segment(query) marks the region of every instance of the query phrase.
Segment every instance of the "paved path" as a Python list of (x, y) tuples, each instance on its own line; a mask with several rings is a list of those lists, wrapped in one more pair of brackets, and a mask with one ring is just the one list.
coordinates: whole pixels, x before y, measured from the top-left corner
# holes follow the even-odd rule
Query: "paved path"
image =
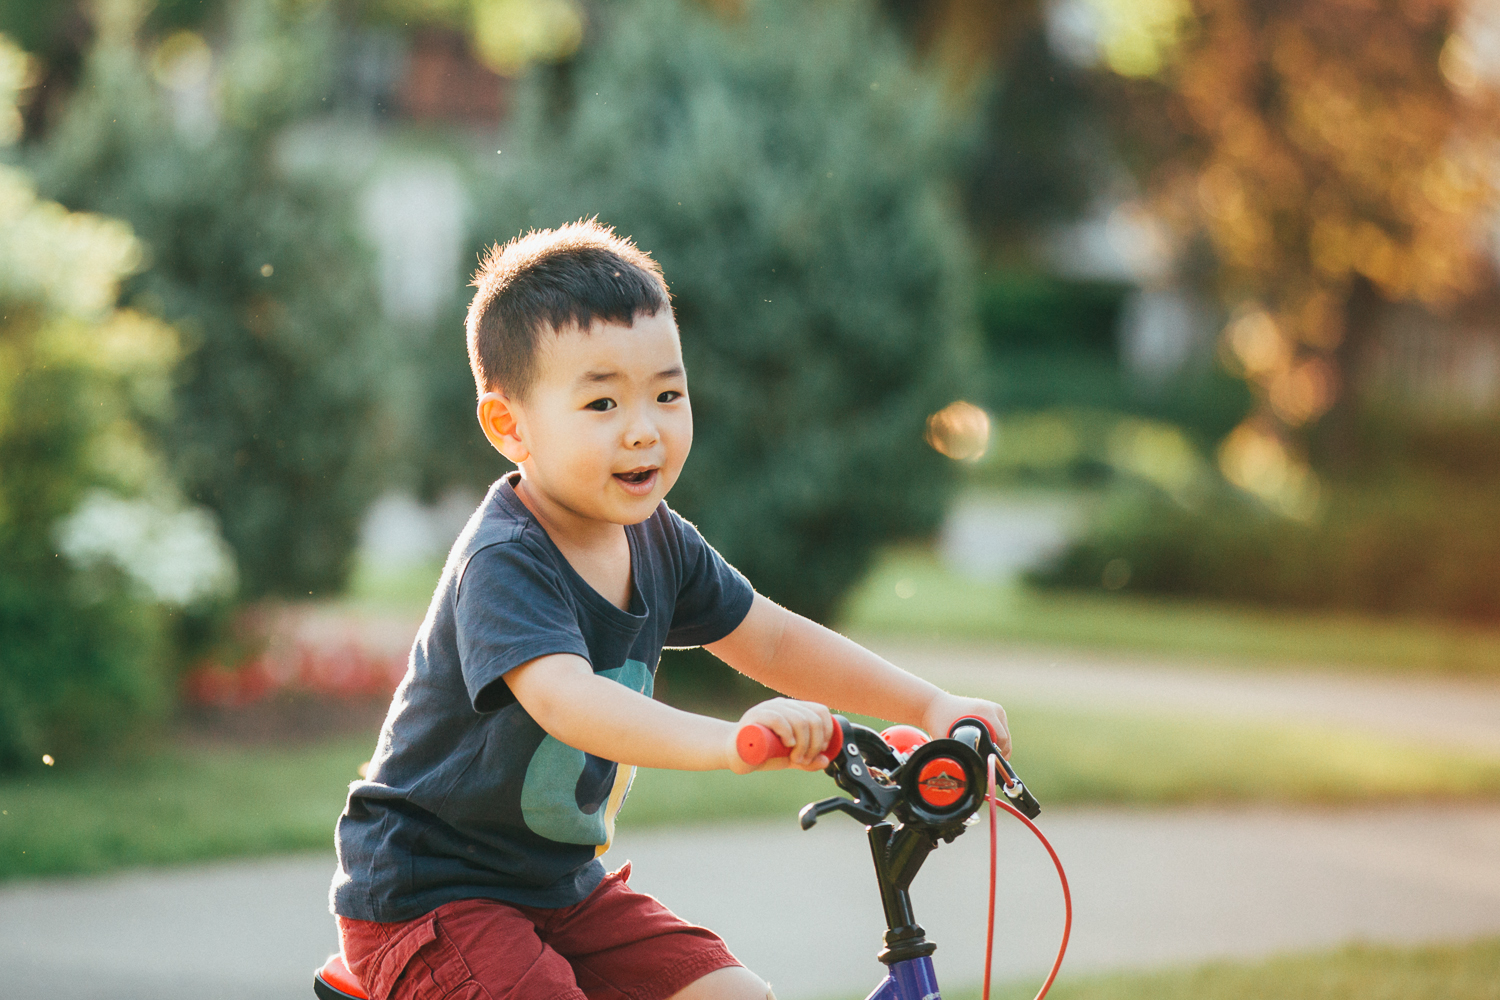
[(1240, 669), (1163, 661), (1158, 658), (1096, 655), (1022, 648), (998, 649), (993, 646), (937, 645), (867, 637), (864, 642), (887, 658), (947, 688), (1023, 703), (1064, 705), (1112, 710), (1139, 708), (1165, 713), (1187, 712), (1355, 727), (1402, 740), (1465, 747), (1500, 754), (1500, 681), (1437, 677), (1403, 677), (1327, 669)]
[[(1310, 813), (1261, 810), (1138, 812), (1060, 809), (1043, 815), (1044, 827), (1068, 866), (1078, 912), (1067, 971), (1078, 972), (1327, 946), (1355, 938), (1386, 942), (1422, 942), (1500, 933), (1500, 806)], [(336, 945), (323, 903), (332, 861), (322, 855), (85, 879), (46, 881), (0, 889), (0, 995), (31, 1000), (275, 1000), (309, 995), (309, 971)], [(668, 833), (623, 833), (609, 862), (633, 861), (635, 887), (657, 894), (685, 916), (718, 929), (747, 964), (769, 978), (783, 999), (861, 996), (882, 973), (873, 957), (883, 928), (861, 829), (837, 815), (804, 834), (793, 823)], [(981, 975), (986, 836), (978, 829), (934, 855), (915, 887), (915, 906), (938, 949), (939, 973), (950, 986), (975, 982)], [(1006, 867), (998, 960), (1001, 977), (1042, 974), (1061, 929), (1061, 901), (1054, 873), (1039, 844), (1018, 824), (1008, 820), (1001, 833)]]

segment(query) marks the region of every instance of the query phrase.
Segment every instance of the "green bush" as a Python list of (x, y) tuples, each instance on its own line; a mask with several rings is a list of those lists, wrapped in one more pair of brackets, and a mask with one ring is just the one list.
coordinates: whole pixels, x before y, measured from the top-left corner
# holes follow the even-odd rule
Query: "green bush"
[[(143, 381), (164, 376), (165, 370), (149, 363), (122, 373), (87, 350), (103, 324), (67, 314), (50, 302), (7, 288), (0, 309), (0, 475), (0, 771), (39, 762), (44, 752), (64, 760), (78, 750), (101, 748), (166, 706), (166, 689), (161, 669), (162, 623), (157, 612), (113, 566), (83, 572), (59, 552), (59, 526), (97, 488), (133, 493), (155, 485), (150, 452), (127, 453), (135, 446), (130, 397)], [(17, 192), (19, 175), (8, 172), (1, 180), (7, 197)], [(58, 221), (81, 228), (92, 220), (59, 215)], [(92, 235), (108, 240), (112, 233), (102, 225)]]
[(336, 187), (291, 178), (276, 162), (277, 140), (292, 121), (323, 105), (333, 27), (330, 5), (247, 0), (226, 7), (226, 41), (214, 55), (206, 82), (174, 79), (170, 53), (155, 52), (159, 85), (135, 35), (146, 4), (100, 4), (98, 38), (62, 119), (48, 131), (32, 158), (42, 190), (70, 207), (106, 213), (128, 221), (147, 248), (146, 267), (125, 289), (129, 302), (170, 321), (183, 332), (187, 349), (172, 386), (175, 418), (154, 428), (186, 493), (216, 511), (238, 560), (243, 595), (323, 593), (343, 584), (362, 511), (378, 484), (372, 452), (383, 436), (378, 419), (385, 350), (364, 251), (353, 234), (345, 199)]
[(1070, 355), (1084, 355), (1114, 366), (1118, 365), (1117, 332), (1124, 300), (1130, 288), (1122, 283), (1092, 280), (1073, 281), (1020, 273), (1007, 273), (986, 282), (979, 293), (979, 316), (984, 342), (996, 357), (1039, 351)]
[(567, 65), (535, 70), (519, 89), (512, 128), (496, 145), (502, 150), (479, 236), (493, 240), (591, 215), (633, 237), (664, 265), (682, 332), (695, 414), (695, 449), (671, 501), (769, 596), (813, 617), (824, 617), (867, 568), (878, 544), (934, 530), (953, 478), (949, 463), (923, 444), (925, 417), (971, 391), (975, 352), (970, 249), (949, 193), (963, 127), (944, 104), (939, 84), (917, 72), (869, 3), (805, 4), (782, 0), (748, 3), (740, 16), (725, 20), (677, 0), (637, 0), (602, 7), (590, 43)]
[(1307, 522), (1282, 517), (1228, 486), (1218, 486), (1184, 503), (1154, 489), (1139, 486), (1120, 490), (1101, 521), (1053, 567), (1035, 577), (1042, 583), (1129, 589), (1135, 591), (1249, 601), (1271, 605), (1419, 614), (1485, 622), (1500, 622), (1500, 530), (1494, 514), (1500, 507), (1500, 482), (1467, 482), (1407, 477), (1376, 482), (1334, 482), (1325, 486), (1318, 516)]
[[(231, 585), (232, 569), (209, 516), (182, 506), (162, 458), (142, 431), (142, 422), (167, 416), (171, 369), (179, 354), (175, 332), (146, 316), (114, 308), (119, 279), (137, 265), (142, 250), (126, 226), (115, 220), (75, 213), (37, 197), (29, 177), (13, 167), (0, 165), (0, 771), (40, 765), (44, 753), (66, 766), (86, 752), (101, 752), (169, 704), (165, 618), (167, 605), (186, 605)], [(23, 55), (0, 35), (0, 91), (22, 76)], [(0, 107), (8, 107), (13, 91), (0, 95)]]

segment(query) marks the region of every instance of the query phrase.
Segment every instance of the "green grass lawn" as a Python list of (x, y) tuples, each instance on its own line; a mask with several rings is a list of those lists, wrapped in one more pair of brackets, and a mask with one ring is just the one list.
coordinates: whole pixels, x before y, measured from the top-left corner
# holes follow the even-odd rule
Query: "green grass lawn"
[(932, 553), (918, 549), (899, 549), (886, 553), (847, 601), (840, 625), (852, 632), (961, 640), (985, 640), (1213, 658), (1218, 662), (1292, 665), (1325, 664), (1390, 671), (1465, 674), (1500, 678), (1500, 629), (1414, 619), (1388, 619), (1362, 615), (1284, 611), (1133, 595), (1047, 590), (967, 580), (948, 571)]
[(395, 568), (378, 568), (365, 560), (356, 560), (350, 575), (345, 594), (339, 602), (355, 608), (380, 610), (396, 609), (420, 618), (429, 605), (443, 567), (441, 560), (423, 564), (408, 565)]
[(173, 749), (108, 766), (73, 772), (64, 761), (52, 768), (0, 782), (0, 877), (96, 872), (130, 866), (174, 864), (207, 859), (333, 847), (333, 822), (341, 810), (347, 786), (374, 748), (372, 735), (290, 747), (237, 747)]
[[(0, 783), (0, 878), (79, 872), (331, 847), (333, 823), (343, 804), (345, 789), (373, 748), (373, 734), (294, 746), (171, 749), (132, 761), (77, 772), (60, 765)], [(1387, 745), (1367, 736), (1334, 730), (1075, 712), (1018, 705), (1009, 710), (1018, 739), (1015, 766), (1045, 806), (1108, 803), (1139, 805), (1198, 803), (1334, 803), (1500, 796), (1500, 761), (1463, 753)], [(774, 772), (738, 777), (726, 772), (651, 771), (641, 771), (619, 822), (621, 830), (745, 819), (780, 819), (790, 824), (804, 803), (838, 792), (822, 773)]]
[[(1077, 977), (1069, 976), (1065, 967), (1047, 1000), (1500, 1000), (1500, 939), (1488, 939), (1455, 946), (1408, 948), (1351, 947), (1328, 953), (1285, 957), (1250, 963), (1215, 963), (1184, 969)], [(1039, 981), (999, 985), (991, 991), (992, 1000), (1031, 1000), (1040, 985)], [(978, 1000), (981, 990), (944, 990), (949, 1000)]]

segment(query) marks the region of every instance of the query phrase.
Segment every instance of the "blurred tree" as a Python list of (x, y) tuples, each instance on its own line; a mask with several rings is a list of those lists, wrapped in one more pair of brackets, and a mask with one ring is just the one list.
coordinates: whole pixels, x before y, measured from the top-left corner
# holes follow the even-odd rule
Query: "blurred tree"
[(106, 212), (128, 220), (146, 246), (146, 267), (126, 288), (131, 302), (176, 324), (185, 334), (187, 350), (174, 384), (175, 418), (156, 427), (186, 493), (217, 511), (238, 561), (244, 595), (325, 593), (342, 586), (363, 508), (379, 484), (372, 461), (382, 435), (378, 407), (385, 350), (363, 248), (353, 234), (341, 191), (290, 179), (276, 162), (277, 139), (288, 124), (320, 105), (328, 72), (332, 9), (326, 3), (281, 4), (266, 0), (247, 0), (232, 7), (227, 42), (217, 53), (196, 32), (176, 30), (143, 56), (136, 41), (145, 6), (135, 0), (99, 0), (96, 43), (63, 119), (48, 132), (33, 158), (42, 189), (71, 207)]
[(943, 66), (954, 88), (961, 90), (990, 76), (1007, 62), (1015, 47), (1040, 21), (1041, 5), (1037, 0), (881, 0), (880, 5), (919, 52)]
[[(1491, 280), (1485, 230), (1494, 201), (1495, 140), (1500, 137), (1500, 94), (1484, 80), (1456, 24), (1466, 5), (1453, 0), (1158, 0), (1148, 30), (1120, 31), (1106, 52), (1116, 77), (1121, 143), (1145, 179), (1149, 201), (1186, 243), (1201, 238), (1216, 258), (1218, 290), (1235, 314), (1224, 335), (1224, 358), (1253, 386), (1259, 405), (1220, 447), (1221, 467), (1230, 480), (1293, 514), (1308, 511), (1315, 483), (1297, 443), (1299, 433), (1334, 411), (1314, 436), (1326, 460), (1339, 462), (1355, 403), (1346, 386), (1370, 339), (1381, 301), (1411, 301), (1440, 310)], [(1094, 6), (1114, 10), (1119, 4), (1092, 0)]]
[(1108, 134), (1085, 76), (1057, 58), (1041, 24), (1031, 24), (996, 65), (998, 71), (992, 86), (982, 91), (982, 130), (967, 172), (968, 215), (986, 242), (1000, 258), (1023, 256), (1016, 251), (1034, 239), (1039, 226), (1080, 215), (1101, 186), (1100, 165)]
[(950, 464), (922, 443), (925, 418), (972, 388), (973, 329), (970, 251), (951, 187), (966, 124), (953, 118), (938, 81), (913, 70), (906, 52), (867, 4), (746, 3), (742, 15), (725, 20), (671, 0), (611, 4), (573, 62), (533, 71), (522, 87), (512, 130), (497, 144), (503, 151), (482, 234), (489, 240), (594, 214), (634, 238), (664, 265), (682, 331), (696, 418), (695, 450), (671, 501), (768, 595), (814, 617), (827, 619), (847, 587), (865, 571), (876, 546), (935, 529), (952, 479)]
[[(35, 138), (60, 117), (68, 99), (80, 79), (84, 57), (91, 44), (93, 32), (90, 15), (94, 0), (51, 0), (42, 4), (33, 0), (0, 0), (0, 31), (10, 35), (30, 56), (36, 79), (26, 96), (27, 139)], [(221, 16), (231, 0), (153, 0), (146, 9), (145, 32), (162, 36), (175, 29), (199, 28)]]
[(966, 216), (990, 255), (1012, 263), (1026, 254), (1019, 246), (1034, 237), (1036, 225), (1074, 215), (1085, 205), (1097, 183), (1098, 141), (1104, 134), (1085, 74), (1058, 58), (1048, 39), (1041, 4), (1033, 0), (883, 0), (882, 5), (916, 51), (942, 71), (952, 100), (972, 104), (978, 116), (964, 170)]
[[(151, 317), (115, 307), (119, 280), (140, 266), (143, 248), (118, 220), (67, 211), (56, 203), (39, 200), (28, 176), (11, 166), (0, 166), (0, 771), (39, 763), (44, 752), (65, 763), (85, 749), (98, 750), (169, 705), (163, 605), (189, 605), (233, 587), (232, 564), (209, 514), (183, 505), (164, 459), (143, 429), (143, 422), (165, 420), (170, 406), (170, 372), (180, 353), (176, 333)], [(29, 75), (22, 52), (0, 35), (0, 110), (13, 109), (15, 92)], [(13, 118), (5, 143), (18, 131)]]

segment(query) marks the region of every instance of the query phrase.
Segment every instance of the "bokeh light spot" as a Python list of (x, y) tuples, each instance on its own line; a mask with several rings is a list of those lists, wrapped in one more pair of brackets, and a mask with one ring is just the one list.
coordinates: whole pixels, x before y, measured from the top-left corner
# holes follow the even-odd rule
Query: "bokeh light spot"
[(935, 450), (952, 459), (973, 462), (983, 456), (988, 446), (991, 428), (990, 416), (981, 408), (960, 399), (928, 417), (925, 439)]
[(1320, 492), (1317, 480), (1305, 461), (1293, 454), (1275, 430), (1251, 419), (1235, 428), (1222, 443), (1219, 450), (1220, 469), (1229, 482), (1255, 496), (1283, 515), (1302, 520), (1310, 520), (1317, 512)]
[(476, 53), (482, 62), (501, 75), (516, 76), (534, 61), (558, 61), (575, 52), (583, 38), (584, 16), (578, 5), (570, 0), (477, 0), (473, 9), (473, 31)]
[(1226, 332), (1228, 343), (1235, 357), (1251, 376), (1263, 375), (1283, 367), (1289, 358), (1290, 348), (1273, 318), (1264, 310), (1256, 308), (1246, 311), (1231, 323)]
[(190, 91), (202, 85), (207, 79), (212, 67), (212, 53), (204, 39), (194, 31), (182, 30), (170, 35), (158, 45), (152, 57), (151, 66), (153, 75), (159, 84), (169, 89), (179, 91)]

